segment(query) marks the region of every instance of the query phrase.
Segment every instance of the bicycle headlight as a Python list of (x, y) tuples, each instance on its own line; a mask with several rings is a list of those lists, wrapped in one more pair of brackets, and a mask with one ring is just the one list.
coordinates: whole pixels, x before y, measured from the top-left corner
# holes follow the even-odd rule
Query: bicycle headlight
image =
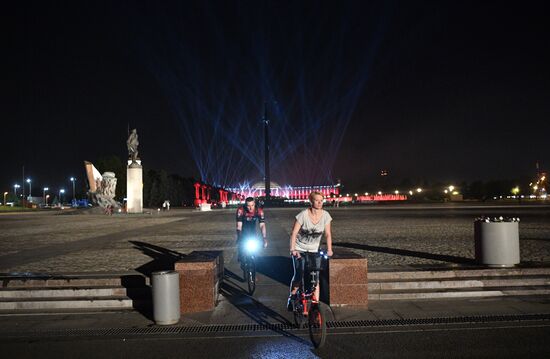
[(259, 247), (259, 245), (258, 240), (254, 239), (247, 239), (245, 243), (245, 247), (246, 251), (252, 253), (257, 251)]

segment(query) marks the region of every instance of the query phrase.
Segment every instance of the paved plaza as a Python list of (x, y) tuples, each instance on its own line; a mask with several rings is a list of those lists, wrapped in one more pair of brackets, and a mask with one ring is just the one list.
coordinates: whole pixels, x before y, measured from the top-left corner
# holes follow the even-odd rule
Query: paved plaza
[[(14, 273), (121, 272), (134, 270), (149, 272), (162, 264), (159, 260), (186, 254), (196, 250), (223, 250), (227, 264), (235, 259), (235, 209), (221, 209), (205, 212), (189, 209), (173, 209), (169, 212), (155, 211), (141, 215), (107, 215), (91, 214), (84, 210), (74, 210), (1, 214), (0, 219), (0, 273)], [(474, 258), (474, 245), (473, 220), (480, 215), (520, 217), (520, 251), (522, 263), (550, 263), (550, 206), (540, 205), (500, 206), (452, 204), (434, 204), (430, 205), (381, 205), (327, 208), (333, 217), (333, 235), (336, 251), (344, 247), (366, 256), (370, 267), (399, 265), (462, 264), (471, 262)], [(285, 253), (294, 216), (301, 208), (266, 208), (270, 244), (266, 255)]]

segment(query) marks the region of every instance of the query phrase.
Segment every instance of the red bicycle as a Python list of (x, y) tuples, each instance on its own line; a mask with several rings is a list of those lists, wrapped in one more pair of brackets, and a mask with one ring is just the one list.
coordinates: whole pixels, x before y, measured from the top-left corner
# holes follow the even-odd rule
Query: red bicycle
[[(293, 308), (294, 320), (297, 327), (300, 328), (307, 322), (310, 338), (315, 348), (323, 347), (326, 339), (326, 324), (325, 311), (320, 301), (316, 297), (315, 293), (319, 280), (319, 273), (322, 269), (320, 264), (322, 259), (329, 259), (323, 251), (316, 253), (302, 253), (300, 260), (304, 260), (304, 270), (302, 273), (301, 284), (296, 293), (293, 303)], [(307, 270), (310, 279), (309, 283), (305, 283), (304, 274)]]

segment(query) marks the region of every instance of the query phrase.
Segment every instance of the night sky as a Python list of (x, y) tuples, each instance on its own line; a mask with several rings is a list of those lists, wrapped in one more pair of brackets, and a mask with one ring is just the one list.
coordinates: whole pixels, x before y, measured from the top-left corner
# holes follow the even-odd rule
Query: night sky
[(2, 152), (1, 191), (13, 191), (13, 183), (21, 183), (23, 165), (35, 188), (70, 186), (69, 176), (85, 177), (83, 163), (114, 154), (125, 160), (127, 129), (138, 128), (140, 156), (145, 168), (161, 169), (223, 185), (260, 180), (263, 175), (263, 136), (261, 120), (266, 102), (272, 133), (272, 179), (282, 184), (328, 184), (337, 179), (351, 187), (377, 182), (381, 168), (387, 170), (393, 179), (445, 181), (504, 179), (535, 175), (535, 163), (550, 169), (550, 36), (547, 5), (542, 2), (517, 2), (515, 7), (499, 1), (442, 1), (328, 2), (201, 1), (155, 2), (92, 1), (88, 2), (25, 2), (4, 9), (4, 54), (2, 58)]

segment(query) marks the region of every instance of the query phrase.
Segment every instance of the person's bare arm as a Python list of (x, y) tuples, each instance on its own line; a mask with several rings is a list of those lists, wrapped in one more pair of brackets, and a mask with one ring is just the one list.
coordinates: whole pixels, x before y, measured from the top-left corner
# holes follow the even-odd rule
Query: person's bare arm
[(325, 234), (327, 245), (327, 254), (329, 257), (333, 255), (332, 244), (331, 224), (330, 222), (329, 222), (325, 227)]
[(291, 234), (290, 239), (290, 252), (292, 256), (299, 258), (300, 256), (299, 252), (295, 250), (296, 242), (296, 238), (301, 226), (298, 221), (295, 221)]
[(242, 223), (241, 221), (237, 221), (236, 223), (237, 239), (238, 240), (240, 236), (240, 235), (242, 232)]
[(260, 228), (262, 235), (264, 244), (264, 248), (266, 248), (268, 244), (267, 238), (266, 227), (265, 223), (260, 223)]

